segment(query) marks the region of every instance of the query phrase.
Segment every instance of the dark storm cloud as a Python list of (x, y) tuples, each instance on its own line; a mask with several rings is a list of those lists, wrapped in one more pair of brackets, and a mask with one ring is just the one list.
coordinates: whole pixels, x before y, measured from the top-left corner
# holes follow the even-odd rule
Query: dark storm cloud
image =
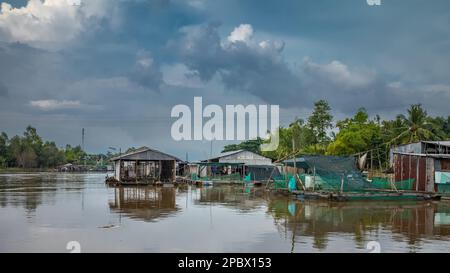
[[(23, 39), (13, 43), (5, 33), (20, 29), (15, 22), (5, 18), (0, 27), (0, 79), (0, 127), (10, 134), (21, 133), (28, 124), (36, 126), (45, 137), (56, 140), (59, 145), (78, 144), (80, 128), (86, 127), (91, 135), (88, 146), (91, 151), (105, 151), (105, 146), (131, 146), (146, 145), (155, 146), (184, 157), (185, 150), (190, 151), (190, 159), (203, 157), (202, 143), (176, 143), (170, 139), (170, 109), (177, 103), (191, 104), (194, 96), (203, 96), (205, 103), (224, 104), (274, 103), (293, 116), (310, 113), (313, 102), (325, 98), (341, 116), (351, 115), (358, 107), (365, 107), (371, 112), (390, 117), (403, 112), (410, 103), (423, 103), (431, 114), (448, 115), (448, 102), (450, 98), (450, 29), (449, 2), (441, 0), (430, 1), (384, 1), (381, 7), (368, 7), (365, 0), (339, 1), (243, 1), (237, 0), (217, 1), (195, 0), (98, 0), (80, 17), (61, 17), (64, 28), (37, 29), (47, 36), (32, 35), (31, 40), (27, 40), (25, 34), (36, 34), (23, 23), (24, 31), (14, 36)], [(6, 0), (1, 2), (14, 2), (12, 7), (24, 7), (28, 1), (15, 2)], [(51, 43), (41, 43), (43, 38), (50, 39)], [(32, 11), (33, 16), (39, 17), (39, 11)], [(56, 14), (60, 9), (53, 9), (50, 14)]]
[(298, 77), (293, 73), (282, 57), (283, 41), (252, 41), (252, 33), (248, 33), (248, 40), (229, 41), (221, 38), (218, 32), (219, 24), (210, 23), (204, 25), (188, 27), (181, 30), (184, 35), (179, 41), (170, 43), (176, 45), (182, 62), (203, 80), (208, 82), (218, 73), (226, 88), (256, 95), (268, 102), (277, 102), (291, 106), (292, 96), (300, 96), (302, 91), (298, 89), (300, 82)]
[(221, 37), (218, 30), (219, 24), (205, 24), (181, 29), (183, 34), (182, 38), (176, 42), (171, 41), (171, 45), (176, 45), (181, 59), (189, 69), (205, 81), (210, 81), (215, 75), (219, 75), (222, 82), (227, 89), (250, 93), (272, 104), (279, 104), (283, 107), (310, 107), (314, 101), (321, 99), (329, 100), (334, 109), (350, 115), (360, 107), (365, 107), (369, 110), (391, 111), (400, 107), (405, 108), (409, 102), (415, 103), (421, 96), (420, 90), (406, 93), (402, 88), (392, 88), (393, 83), (379, 75), (375, 70), (362, 67), (351, 67), (337, 60), (332, 60), (327, 63), (316, 63), (310, 59), (306, 59), (296, 67), (290, 66), (283, 56), (283, 41), (254, 40), (252, 31), (245, 41), (230, 42), (226, 37)]
[(7, 97), (8, 95), (8, 89), (1, 81), (0, 83), (0, 97)]
[(160, 86), (163, 82), (163, 76), (161, 72), (155, 62), (150, 52), (146, 51), (140, 51), (136, 57), (136, 61), (135, 65), (133, 69), (129, 75), (129, 79), (141, 85), (149, 88), (155, 90), (159, 90)]

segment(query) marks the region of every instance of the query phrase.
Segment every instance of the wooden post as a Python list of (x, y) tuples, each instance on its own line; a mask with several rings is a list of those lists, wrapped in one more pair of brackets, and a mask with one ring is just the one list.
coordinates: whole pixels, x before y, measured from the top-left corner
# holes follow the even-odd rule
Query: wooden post
[(173, 178), (172, 176), (173, 181), (171, 182), (175, 182), (176, 180), (176, 162), (177, 161), (173, 160)]
[(135, 163), (135, 181), (137, 185), (138, 182), (138, 161), (137, 160), (133, 163)]
[(162, 162), (160, 159), (159, 162), (158, 174), (158, 178), (159, 182), (161, 182), (161, 178), (162, 168)]
[(411, 177), (411, 155), (409, 155), (409, 160), (408, 175), (408, 179), (412, 178)]
[(378, 147), (377, 152), (378, 156), (378, 160), (380, 172), (382, 171), (381, 156), (379, 149)]
[(416, 155), (416, 182), (415, 180), (416, 184), (416, 191), (420, 190), (419, 189), (419, 183), (420, 167), (420, 157), (417, 157)]
[(316, 169), (314, 164), (313, 169), (313, 191), (315, 191), (316, 177)]
[(302, 187), (303, 191), (306, 191), (306, 189), (300, 178), (298, 174), (296, 173), (295, 175), (298, 180), (300, 183)]
[(373, 150), (371, 150), (370, 153), (371, 162), (370, 165), (371, 163), (370, 169), (372, 174), (371, 174), (373, 177)]
[(342, 194), (343, 193), (344, 185), (344, 175), (342, 175), (341, 178), (341, 182), (340, 193)]
[(400, 175), (401, 180), (400, 178), (401, 182), (403, 179), (403, 156), (404, 155), (400, 154), (400, 164), (401, 162), (400, 171), (401, 174)]

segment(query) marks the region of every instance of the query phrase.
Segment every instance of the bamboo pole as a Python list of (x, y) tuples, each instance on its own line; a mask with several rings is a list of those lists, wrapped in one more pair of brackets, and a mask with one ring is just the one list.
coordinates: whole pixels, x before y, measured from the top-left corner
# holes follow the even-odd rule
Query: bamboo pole
[(306, 189), (300, 178), (298, 174), (296, 172), (296, 177), (300, 183), (304, 191), (306, 191)]

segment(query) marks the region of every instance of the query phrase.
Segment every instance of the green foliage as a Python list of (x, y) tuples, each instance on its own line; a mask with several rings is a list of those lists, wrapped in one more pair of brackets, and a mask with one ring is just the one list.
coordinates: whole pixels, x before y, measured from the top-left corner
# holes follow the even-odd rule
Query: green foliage
[(334, 155), (348, 155), (372, 149), (376, 147), (382, 143), (381, 134), (381, 128), (376, 121), (370, 121), (367, 113), (365, 109), (361, 108), (352, 118), (337, 122), (337, 126), (340, 132), (336, 136), (335, 140), (328, 145), (327, 154)]
[(332, 121), (333, 117), (331, 114), (331, 108), (326, 100), (318, 100), (314, 105), (314, 110), (312, 114), (308, 120), (309, 126), (314, 134), (315, 140), (314, 144), (320, 144), (326, 142), (330, 140), (327, 134), (327, 129), (332, 129)]
[(437, 128), (435, 123), (436, 121), (428, 116), (426, 111), (422, 108), (421, 104), (411, 105), (407, 112), (407, 116), (399, 115), (398, 118), (402, 124), (401, 128), (404, 130), (389, 142), (394, 143), (406, 143), (417, 142), (423, 140), (439, 140), (441, 139), (439, 135), (444, 128)]
[[(276, 160), (298, 153), (309, 154), (350, 155), (377, 149), (377, 153), (386, 154), (391, 145), (407, 143), (423, 140), (441, 140), (450, 138), (450, 117), (430, 117), (420, 104), (412, 105), (407, 111), (407, 115), (398, 115), (394, 120), (382, 120), (378, 114), (371, 120), (365, 108), (360, 108), (353, 117), (336, 122), (337, 132), (331, 132), (332, 138), (327, 135), (327, 130), (332, 129), (331, 122), (333, 118), (330, 113), (331, 109), (326, 101), (322, 100), (315, 103), (314, 110), (306, 123), (301, 119), (297, 119), (288, 126), (279, 128), (279, 146), (276, 151), (265, 152), (261, 154)], [(259, 142), (248, 141), (238, 144), (225, 146), (225, 151), (245, 149), (259, 153)], [(382, 160), (388, 160), (384, 156)], [(381, 164), (386, 162), (377, 162)]]
[[(0, 167), (3, 168), (9, 167), (30, 168), (52, 168), (67, 163), (83, 164), (84, 159), (87, 159), (87, 163), (97, 163), (98, 156), (89, 156), (82, 150), (80, 146), (72, 147), (68, 144), (65, 149), (59, 149), (55, 143), (55, 142), (46, 141), (44, 142), (38, 134), (36, 129), (30, 126), (28, 126), (22, 136), (15, 136), (9, 139), (5, 132), (0, 135)], [(102, 155), (104, 159), (107, 156)]]
[(72, 147), (71, 145), (66, 145), (66, 147), (64, 151), (65, 157), (65, 161), (69, 163), (76, 164), (83, 164), (83, 162), (86, 156), (86, 153), (82, 150), (81, 146)]
[(258, 139), (249, 140), (242, 142), (238, 144), (225, 145), (222, 152), (226, 152), (240, 150), (245, 150), (260, 154), (261, 153), (260, 148), (260, 146), (263, 142), (264, 141), (260, 138), (256, 138)]

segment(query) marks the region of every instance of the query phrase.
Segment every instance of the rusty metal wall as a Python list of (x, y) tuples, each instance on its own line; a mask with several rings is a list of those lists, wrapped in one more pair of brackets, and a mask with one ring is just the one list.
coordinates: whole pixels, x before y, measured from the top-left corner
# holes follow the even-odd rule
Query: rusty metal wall
[(441, 170), (446, 171), (450, 171), (450, 159), (441, 159), (440, 162), (441, 166)]
[(394, 173), (395, 181), (400, 181), (410, 179), (415, 179), (413, 189), (417, 191), (425, 191), (429, 190), (433, 191), (434, 187), (434, 177), (427, 177), (427, 161), (425, 157), (416, 156), (412, 155), (406, 155), (394, 154)]

